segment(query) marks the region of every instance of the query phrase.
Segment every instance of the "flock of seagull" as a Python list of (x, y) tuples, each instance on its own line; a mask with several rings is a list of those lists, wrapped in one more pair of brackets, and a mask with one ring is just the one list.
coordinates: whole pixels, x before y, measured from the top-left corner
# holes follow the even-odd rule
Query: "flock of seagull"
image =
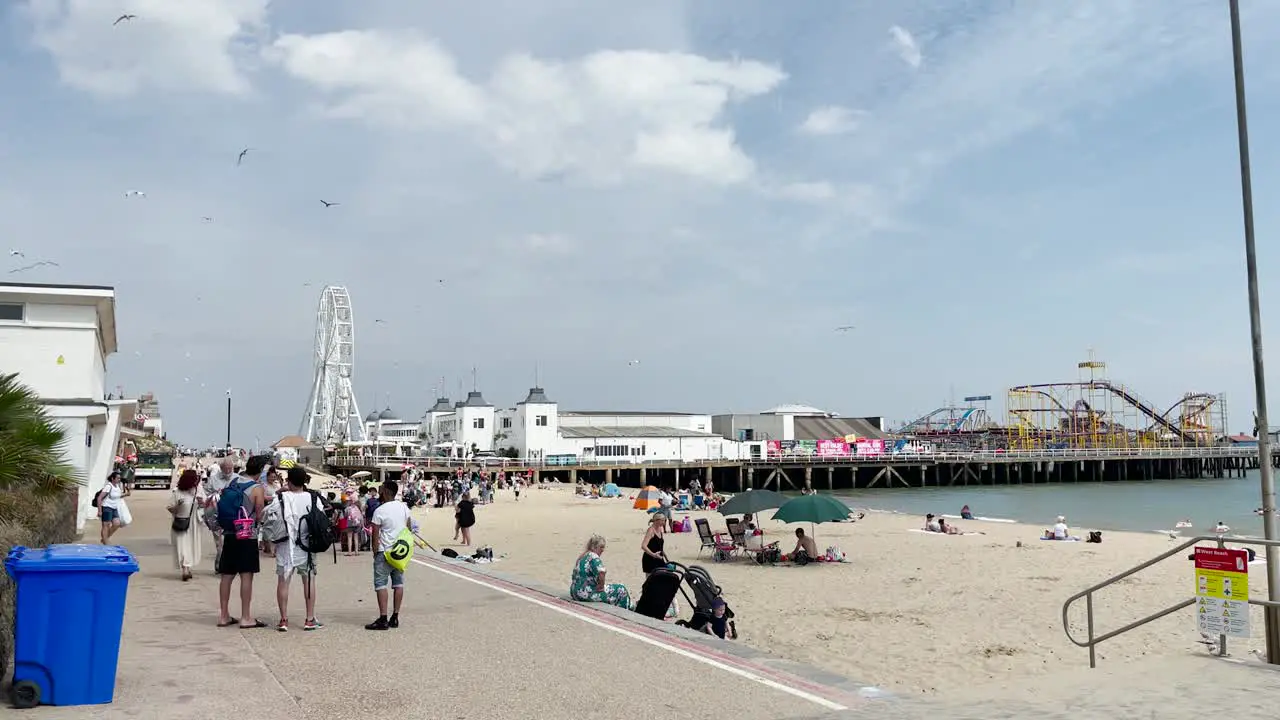
[[(39, 260), (8, 270), (8, 274), (20, 273), (42, 267), (60, 267), (57, 262), (50, 260)], [(128, 23), (138, 18), (137, 14), (125, 13), (116, 18), (112, 25), (113, 27)], [(147, 193), (142, 190), (129, 190), (124, 193), (125, 199), (146, 199)], [(24, 262), (28, 259), (23, 251), (15, 249), (10, 251), (9, 257), (17, 262)], [(236, 160), (236, 167), (241, 166), (251, 151), (251, 147), (246, 147), (238, 153)], [(339, 206), (339, 202), (321, 199), (322, 206), (328, 208)], [(207, 224), (214, 222), (214, 218), (210, 216), (201, 216), (201, 222)]]

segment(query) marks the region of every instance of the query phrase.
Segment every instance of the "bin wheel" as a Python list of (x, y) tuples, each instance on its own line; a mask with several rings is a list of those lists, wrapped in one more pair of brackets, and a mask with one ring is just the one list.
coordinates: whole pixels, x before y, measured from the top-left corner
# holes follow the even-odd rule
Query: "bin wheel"
[(13, 683), (10, 692), (12, 706), (18, 709), (28, 709), (37, 707), (40, 703), (41, 699), (41, 687), (36, 683), (31, 681), (24, 680)]

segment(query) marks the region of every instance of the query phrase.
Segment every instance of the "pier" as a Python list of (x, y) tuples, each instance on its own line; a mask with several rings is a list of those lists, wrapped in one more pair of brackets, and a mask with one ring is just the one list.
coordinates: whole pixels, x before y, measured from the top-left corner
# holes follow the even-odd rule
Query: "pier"
[(1221, 446), (954, 452), (889, 454), (861, 457), (785, 456), (764, 458), (639, 462), (623, 459), (619, 462), (595, 461), (570, 465), (520, 459), (486, 458), (484, 462), (434, 457), (363, 457), (347, 454), (332, 454), (325, 459), (329, 472), (349, 475), (366, 470), (381, 478), (397, 479), (409, 465), (433, 479), (455, 474), (459, 469), (533, 473), (536, 478), (562, 482), (615, 483), (623, 487), (686, 486), (692, 481), (710, 479), (718, 489), (734, 493), (749, 489), (840, 491), (873, 488), (904, 488), (1189, 479), (1238, 477), (1259, 466), (1256, 446)]

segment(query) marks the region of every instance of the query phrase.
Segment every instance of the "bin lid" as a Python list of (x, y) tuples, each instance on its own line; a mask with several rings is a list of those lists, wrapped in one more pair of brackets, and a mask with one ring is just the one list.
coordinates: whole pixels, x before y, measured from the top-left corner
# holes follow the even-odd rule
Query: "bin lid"
[(19, 572), (72, 572), (83, 571), (136, 573), (139, 568), (137, 561), (125, 547), (88, 544), (56, 544), (41, 548), (13, 547), (5, 560), (5, 568), (11, 576)]

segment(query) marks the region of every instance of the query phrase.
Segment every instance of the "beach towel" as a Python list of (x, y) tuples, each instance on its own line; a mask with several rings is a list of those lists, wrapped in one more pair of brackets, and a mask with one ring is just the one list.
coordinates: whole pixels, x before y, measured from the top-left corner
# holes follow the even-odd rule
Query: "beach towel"
[(943, 537), (966, 536), (980, 535), (982, 533), (974, 532), (965, 532), (957, 534), (952, 534), (930, 531), (916, 528), (918, 529), (909, 529), (910, 532)]

